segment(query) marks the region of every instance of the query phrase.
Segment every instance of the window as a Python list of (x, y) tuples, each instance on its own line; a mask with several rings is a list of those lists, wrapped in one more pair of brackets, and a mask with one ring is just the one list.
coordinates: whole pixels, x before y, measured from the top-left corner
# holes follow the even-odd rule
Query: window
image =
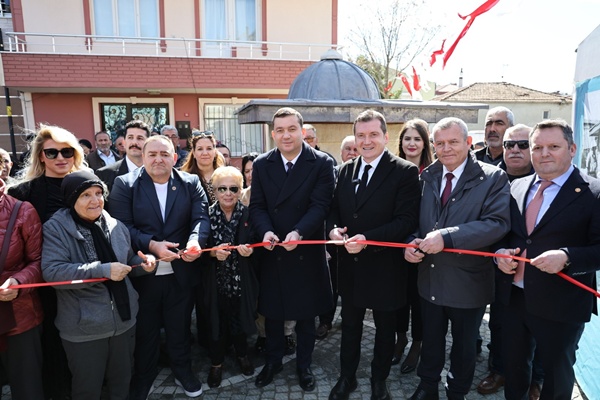
[(249, 124), (239, 125), (237, 116), (234, 112), (242, 105), (220, 104), (206, 104), (204, 112), (204, 126), (206, 130), (213, 131), (218, 141), (222, 142), (228, 146), (233, 156), (241, 156), (249, 152), (263, 153), (263, 124)]
[(100, 105), (102, 130), (109, 132), (114, 140), (119, 132), (124, 129), (125, 125), (130, 121), (136, 119), (141, 120), (148, 124), (151, 130), (155, 130), (159, 131), (162, 126), (169, 124), (168, 110), (169, 110), (168, 104), (110, 104), (104, 103)]
[(10, 0), (0, 0), (0, 16), (10, 15), (11, 13), (10, 4)]
[(550, 117), (550, 112), (549, 110), (547, 111), (543, 111), (543, 119), (549, 119)]
[(159, 37), (158, 3), (157, 0), (93, 0), (95, 34), (101, 36), (142, 37)]
[(257, 30), (258, 13), (257, 0), (204, 0), (204, 22), (205, 32), (204, 36), (206, 39), (223, 40), (254, 41), (259, 40)]

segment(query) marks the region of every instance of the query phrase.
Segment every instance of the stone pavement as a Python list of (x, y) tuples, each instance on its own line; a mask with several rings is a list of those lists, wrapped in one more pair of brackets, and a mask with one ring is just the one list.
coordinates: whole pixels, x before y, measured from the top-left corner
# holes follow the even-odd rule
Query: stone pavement
[[(339, 351), (341, 336), (339, 308), (332, 329), (326, 339), (316, 342), (313, 358), (312, 370), (316, 378), (316, 389), (312, 392), (303, 392), (297, 382), (295, 356), (284, 357), (284, 370), (275, 377), (273, 383), (261, 389), (255, 387), (254, 381), (264, 362), (262, 356), (256, 354), (252, 345), (249, 355), (256, 368), (255, 375), (251, 377), (241, 375), (234, 356), (228, 355), (223, 367), (223, 381), (220, 387), (211, 389), (204, 383), (202, 399), (231, 399), (235, 400), (276, 399), (305, 399), (310, 400), (327, 399), (330, 391), (339, 377)], [(364, 323), (362, 355), (360, 364), (357, 372), (358, 386), (357, 390), (351, 394), (350, 399), (370, 399), (370, 364), (375, 331), (372, 315), (368, 310)], [(488, 351), (486, 345), (489, 341), (489, 330), (487, 329), (488, 313), (486, 313), (481, 331), (484, 340), (483, 352), (479, 355), (472, 389), (466, 398), (471, 399), (499, 400), (504, 398), (503, 392), (484, 396), (477, 393), (475, 387), (488, 374), (487, 365)], [(399, 365), (394, 365), (388, 380), (388, 386), (393, 399), (406, 399), (416, 390), (419, 380), (415, 373), (401, 374)], [(156, 388), (149, 396), (149, 400), (184, 399), (188, 398), (182, 389), (175, 385), (173, 376), (169, 368), (163, 368), (154, 383)], [(210, 367), (210, 363), (205, 350), (194, 344), (192, 349), (193, 369), (205, 383)], [(11, 399), (8, 387), (4, 387), (1, 398), (5, 400)], [(442, 381), (439, 386), (441, 399), (445, 399), (443, 387), (446, 371), (444, 371)], [(585, 399), (575, 385), (573, 399)], [(448, 336), (447, 351), (449, 353), (451, 341)], [(250, 339), (249, 344), (253, 345), (255, 337)], [(408, 352), (409, 345), (404, 352)]]

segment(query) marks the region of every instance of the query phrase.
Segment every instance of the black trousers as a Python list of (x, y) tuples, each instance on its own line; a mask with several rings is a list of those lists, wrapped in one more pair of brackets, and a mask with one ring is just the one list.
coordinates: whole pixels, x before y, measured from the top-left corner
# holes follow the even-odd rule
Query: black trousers
[(407, 293), (407, 305), (397, 310), (397, 328), (396, 330), (399, 336), (408, 333), (409, 323), (412, 319), (411, 330), (411, 336), (413, 341), (423, 341), (423, 326), (421, 308), (421, 299), (418, 290), (417, 284), (418, 274), (418, 270), (416, 265), (410, 265), (408, 268)]
[[(315, 339), (315, 325), (314, 318), (297, 321), (295, 328), (297, 341), (296, 354), (297, 369), (301, 369), (310, 368), (312, 361), (312, 354), (314, 349)], [(277, 364), (282, 362), (282, 359), (285, 354), (285, 346), (284, 321), (276, 320), (265, 318), (265, 328), (267, 340), (266, 345), (266, 360), (268, 363)]]
[(32, 400), (45, 399), (42, 382), (42, 352), (41, 337), (42, 327), (39, 325), (18, 335), (7, 336), (7, 351), (0, 353), (2, 362), (7, 372), (13, 400)]
[(422, 298), (421, 301), (423, 321), (423, 343), (420, 362), (418, 368), (417, 373), (421, 380), (420, 386), (428, 393), (437, 393), (442, 371), (445, 363), (446, 345), (446, 336), (448, 329), (448, 322), (451, 322), (452, 346), (450, 356), (450, 368), (447, 379), (448, 397), (457, 397), (465, 396), (470, 390), (474, 374), (476, 362), (476, 348), (474, 344), (478, 336), (481, 316), (485, 311), (485, 307), (463, 309), (436, 305)]
[(67, 356), (70, 368), (73, 372), (72, 389), (72, 400), (100, 399), (103, 385), (105, 380), (110, 400), (127, 400), (129, 396), (130, 383), (133, 366), (133, 355), (135, 344), (135, 326), (120, 335), (101, 339), (83, 342), (70, 342), (63, 339), (63, 343)]
[[(351, 298), (342, 296), (342, 333), (340, 354), (341, 370), (341, 376), (348, 378), (354, 378), (360, 361), (363, 326), (363, 322), (366, 309), (364, 308), (355, 307)], [(389, 375), (395, 344), (396, 316), (396, 310), (390, 311), (383, 311), (373, 310), (373, 315), (376, 328), (374, 347), (374, 355), (371, 364), (371, 376), (374, 381), (385, 381)]]
[(160, 349), (160, 328), (164, 326), (166, 337), (166, 348), (174, 375), (177, 379), (184, 373), (191, 371), (191, 354), (190, 335), (191, 313), (191, 289), (182, 287), (173, 274), (158, 276), (146, 276), (133, 279), (133, 284), (139, 295), (139, 311), (137, 316), (136, 345), (134, 355), (135, 363), (133, 383), (144, 387), (150, 387), (157, 374), (157, 369)]
[(536, 347), (540, 357), (544, 372), (544, 382), (541, 395), (541, 399), (567, 400), (571, 399), (574, 382), (574, 375), (573, 366), (576, 360), (576, 353), (577, 345), (583, 331), (584, 323), (574, 322), (570, 323), (547, 320), (527, 312), (524, 294), (524, 290), (513, 285), (510, 302), (506, 309), (505, 322), (503, 329), (503, 354), (506, 365), (511, 367), (506, 369), (505, 398), (509, 400), (527, 398), (528, 391), (531, 381), (532, 361)]

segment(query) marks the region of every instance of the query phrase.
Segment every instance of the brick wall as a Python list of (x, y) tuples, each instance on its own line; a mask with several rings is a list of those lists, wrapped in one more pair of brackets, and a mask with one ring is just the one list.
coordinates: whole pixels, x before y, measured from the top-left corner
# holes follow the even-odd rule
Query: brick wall
[(226, 59), (192, 58), (109, 56), (91, 56), (47, 54), (3, 53), (2, 58), (6, 85), (10, 87), (63, 88), (167, 89), (190, 88), (263, 88), (288, 89), (295, 77), (312, 62), (302, 61), (252, 60), (230, 58)]

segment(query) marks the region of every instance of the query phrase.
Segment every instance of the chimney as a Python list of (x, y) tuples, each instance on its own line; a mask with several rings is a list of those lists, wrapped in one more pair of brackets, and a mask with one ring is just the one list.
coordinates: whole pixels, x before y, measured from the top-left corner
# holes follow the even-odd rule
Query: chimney
[(460, 71), (458, 87), (461, 88), (463, 87), (463, 70), (462, 67)]

